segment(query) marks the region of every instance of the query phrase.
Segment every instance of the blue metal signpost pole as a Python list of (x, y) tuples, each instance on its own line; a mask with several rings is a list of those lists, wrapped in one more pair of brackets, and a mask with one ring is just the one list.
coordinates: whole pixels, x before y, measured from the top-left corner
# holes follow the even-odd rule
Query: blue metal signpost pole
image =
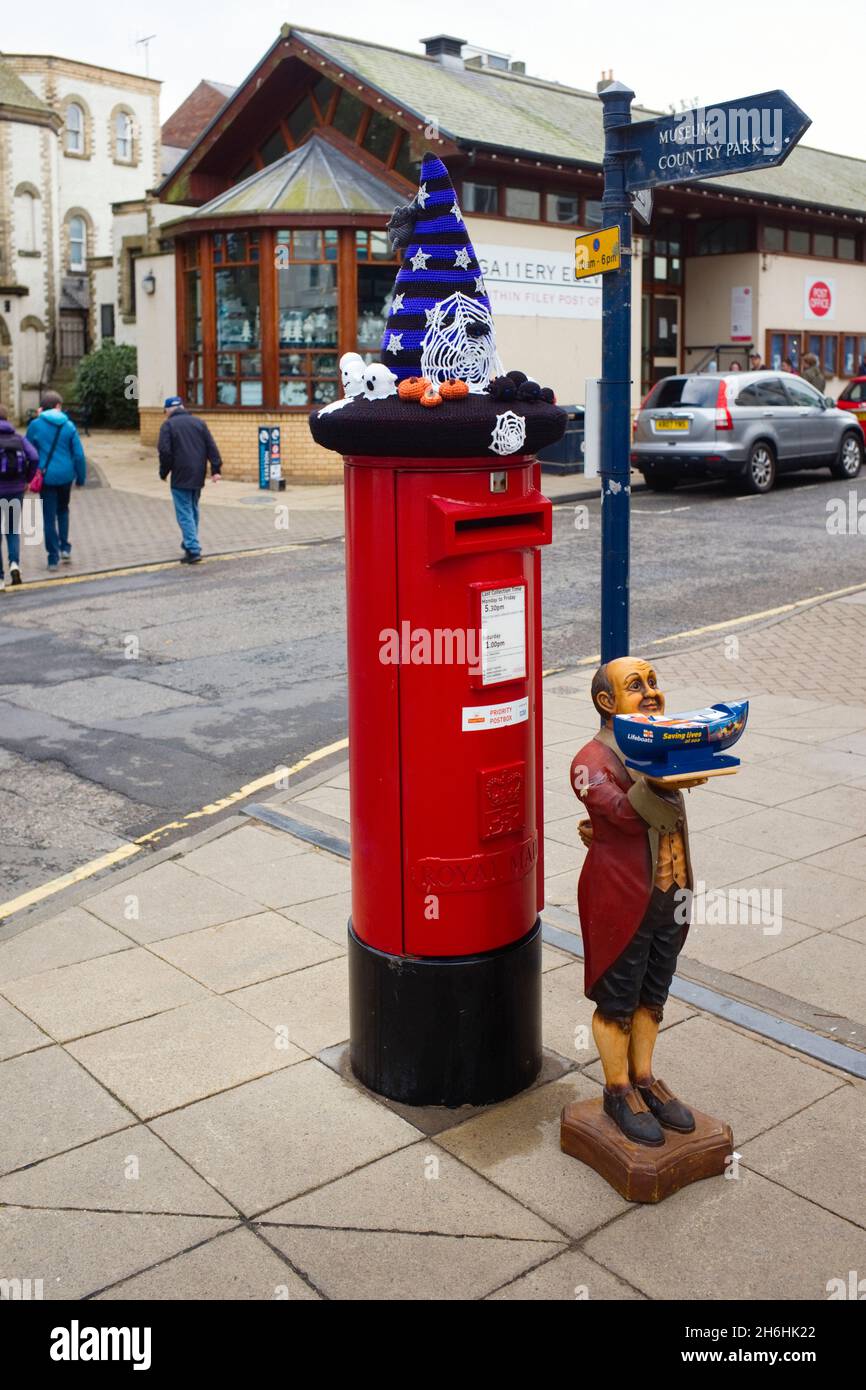
[(602, 220), (604, 227), (619, 226), (621, 268), (603, 274), (602, 369), (601, 394), (601, 519), (602, 525), (601, 658), (604, 663), (629, 652), (630, 453), (631, 439), (631, 204), (626, 182), (628, 132), (634, 93), (622, 83), (612, 82), (600, 91), (605, 136)]

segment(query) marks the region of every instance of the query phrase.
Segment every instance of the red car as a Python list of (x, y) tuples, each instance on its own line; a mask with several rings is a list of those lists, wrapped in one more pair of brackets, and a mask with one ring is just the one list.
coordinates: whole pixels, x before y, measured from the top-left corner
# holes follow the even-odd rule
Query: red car
[(866, 432), (866, 376), (858, 376), (852, 378), (840, 394), (837, 400), (837, 408), (853, 411)]

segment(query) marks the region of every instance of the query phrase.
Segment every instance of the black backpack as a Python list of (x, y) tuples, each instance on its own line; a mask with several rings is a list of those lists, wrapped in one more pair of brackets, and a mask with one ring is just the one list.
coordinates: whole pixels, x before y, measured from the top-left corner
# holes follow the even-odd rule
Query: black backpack
[(28, 462), (20, 441), (12, 440), (0, 440), (0, 484), (5, 484), (21, 482), (26, 483), (28, 468)]

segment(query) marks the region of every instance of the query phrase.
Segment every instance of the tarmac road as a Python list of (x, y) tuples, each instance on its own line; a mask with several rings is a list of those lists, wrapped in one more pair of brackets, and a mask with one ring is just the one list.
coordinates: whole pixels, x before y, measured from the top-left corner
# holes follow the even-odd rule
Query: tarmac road
[[(331, 542), (276, 554), (126, 576), (0, 595), (0, 901), (4, 901), (204, 805), (346, 734), (343, 543)], [(636, 651), (656, 639), (866, 581), (866, 478), (844, 485), (821, 473), (784, 480), (769, 497), (739, 498), (719, 486), (697, 486), (662, 495), (641, 491), (633, 496), (632, 646)], [(599, 501), (593, 498), (576, 518), (572, 504), (556, 508), (553, 545), (544, 554), (544, 666), (567, 666), (598, 651)], [(863, 535), (828, 535), (827, 500), (847, 497), (853, 486), (863, 503)]]

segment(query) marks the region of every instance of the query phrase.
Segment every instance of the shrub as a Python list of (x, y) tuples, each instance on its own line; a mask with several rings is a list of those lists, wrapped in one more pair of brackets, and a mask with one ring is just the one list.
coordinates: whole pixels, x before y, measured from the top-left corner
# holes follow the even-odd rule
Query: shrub
[(91, 424), (119, 428), (135, 428), (138, 424), (137, 355), (135, 347), (106, 339), (99, 348), (82, 359), (79, 365), (75, 391), (81, 407), (90, 410)]

